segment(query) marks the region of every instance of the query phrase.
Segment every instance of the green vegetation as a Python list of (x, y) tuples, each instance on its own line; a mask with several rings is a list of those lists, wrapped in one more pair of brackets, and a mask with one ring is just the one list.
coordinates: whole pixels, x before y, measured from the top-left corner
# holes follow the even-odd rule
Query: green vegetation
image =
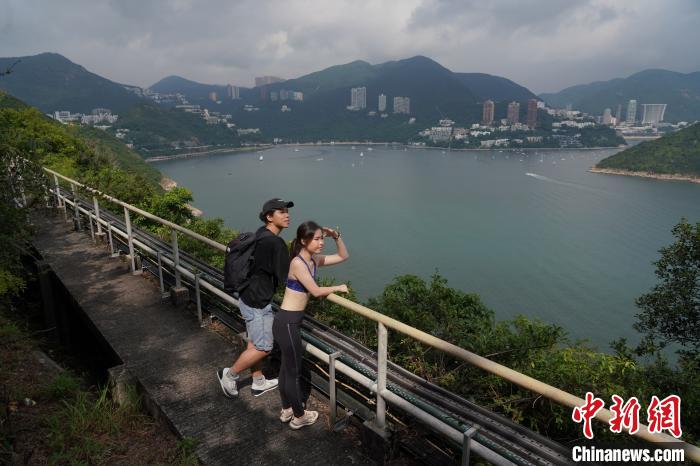
[(164, 153), (171, 153), (177, 149), (186, 149), (199, 146), (222, 146), (239, 147), (240, 143), (236, 131), (220, 124), (210, 125), (199, 115), (185, 112), (179, 109), (159, 107), (155, 105), (143, 103), (131, 108), (121, 115), (113, 127), (115, 129), (124, 128), (129, 130), (126, 139), (134, 144), (142, 155), (147, 157)]
[(195, 442), (188, 438), (178, 441), (153, 419), (143, 412), (141, 400), (134, 387), (127, 387), (125, 399), (118, 403), (112, 398), (112, 392), (107, 388), (89, 387), (84, 379), (66, 370), (55, 370), (38, 365), (32, 352), (38, 349), (40, 342), (34, 339), (28, 329), (18, 325), (15, 319), (28, 317), (24, 313), (20, 316), (16, 309), (12, 312), (4, 299), (0, 304), (0, 339), (2, 347), (0, 354), (0, 458), (1, 464), (100, 464), (169, 464), (198, 465), (194, 452)]
[(675, 243), (660, 250), (661, 257), (656, 263), (656, 274), (660, 281), (651, 291), (638, 298), (637, 305), (642, 311), (638, 316), (637, 330), (646, 335), (647, 346), (652, 348), (673, 343), (681, 345), (682, 353), (689, 358), (700, 358), (700, 221), (694, 226), (684, 220), (673, 228), (673, 234), (676, 239)]
[[(444, 278), (436, 274), (429, 281), (410, 275), (399, 276), (379, 296), (370, 299), (367, 306), (475, 353), (583, 398), (588, 390), (610, 403), (613, 393), (625, 398), (638, 396), (644, 410), (652, 395), (663, 396), (676, 393), (682, 397), (684, 434), (691, 442), (700, 435), (700, 381), (695, 375), (699, 366), (697, 358), (686, 358), (675, 368), (656, 351), (635, 353), (623, 341), (615, 342), (615, 354), (603, 353), (583, 342), (570, 342), (563, 328), (521, 316), (507, 321), (495, 321), (494, 312), (484, 305), (477, 295), (450, 288)], [(499, 411), (516, 421), (558, 440), (567, 441), (581, 437), (580, 426), (571, 422), (571, 411), (542, 397), (452, 358), (402, 335), (390, 332), (389, 351), (391, 359), (417, 374), (482, 405)], [(322, 321), (372, 347), (376, 346), (376, 325), (336, 305), (323, 301), (314, 301), (312, 312)], [(613, 435), (599, 423), (595, 436), (619, 441), (629, 439)]]
[(642, 143), (627, 149), (603, 160), (597, 164), (596, 168), (613, 169), (661, 174), (677, 174), (695, 176), (700, 176), (700, 124), (695, 124), (689, 127), (667, 135), (659, 139)]

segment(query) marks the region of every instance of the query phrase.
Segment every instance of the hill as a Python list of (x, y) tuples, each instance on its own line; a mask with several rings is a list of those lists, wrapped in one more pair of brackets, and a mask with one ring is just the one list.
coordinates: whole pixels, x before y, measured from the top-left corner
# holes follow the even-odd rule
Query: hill
[(181, 93), (193, 99), (207, 99), (210, 92), (215, 91), (221, 96), (225, 96), (226, 86), (220, 85), (203, 84), (183, 78), (179, 76), (168, 76), (149, 87), (152, 91), (165, 94)]
[[(152, 166), (146, 163), (139, 154), (130, 149), (114, 136), (104, 131), (90, 127), (71, 125), (63, 125), (41, 114), (25, 113), (26, 122), (36, 121), (46, 128), (51, 128), (46, 134), (64, 134), (85, 144), (86, 149), (98, 159), (102, 160), (130, 174), (141, 176), (154, 186), (158, 186), (161, 176), (160, 172)], [(7, 110), (29, 112), (36, 111), (20, 100), (0, 90), (0, 111)]]
[(629, 172), (645, 172), (650, 174), (673, 175), (680, 175), (694, 177), (700, 177), (700, 122), (689, 127), (667, 135), (659, 139), (642, 143), (618, 153), (599, 162), (595, 168), (599, 170), (619, 170)]
[(0, 58), (0, 69), (4, 69), (20, 59), (11, 72), (0, 80), (0, 88), (29, 104), (45, 112), (53, 112), (57, 110), (68, 110), (72, 112), (88, 113), (96, 107), (108, 108), (118, 114), (142, 100), (133, 93), (128, 91), (121, 85), (90, 72), (81, 66), (72, 62), (61, 55), (53, 53), (43, 53), (38, 55), (21, 57)]
[(483, 101), (489, 99), (496, 101), (524, 101), (538, 97), (528, 89), (506, 78), (482, 73), (455, 73), (456, 77), (479, 99)]
[[(700, 72), (684, 74), (666, 70), (656, 69), (650, 69), (632, 75), (626, 78), (621, 78), (570, 87), (557, 93), (541, 94), (540, 97), (549, 104), (556, 107), (563, 107), (571, 103), (574, 109), (595, 114), (601, 114), (605, 108), (611, 108), (614, 113), (619, 103), (623, 105), (623, 117), (625, 112), (627, 102), (632, 99), (637, 100), (639, 105), (646, 103), (666, 103), (667, 107), (665, 117), (665, 121), (671, 122), (700, 120)], [(638, 107), (638, 119), (642, 117), (639, 113), (642, 107)]]
[[(267, 138), (278, 137), (287, 140), (315, 141), (320, 139), (402, 141), (410, 140), (423, 127), (435, 125), (440, 118), (449, 118), (461, 124), (473, 123), (481, 119), (481, 102), (487, 98), (498, 100), (526, 100), (535, 96), (530, 91), (504, 78), (483, 74), (453, 72), (427, 57), (417, 56), (412, 58), (373, 65), (361, 60), (334, 66), (293, 79), (264, 86), (264, 90), (259, 88), (241, 90), (241, 101), (224, 100), (219, 104), (209, 101), (206, 96), (210, 90), (217, 90), (216, 86), (197, 83), (180, 78), (170, 77), (152, 86), (153, 91), (182, 92), (191, 101), (209, 109), (232, 114), (237, 126), (243, 128), (260, 128)], [(367, 107), (364, 111), (353, 112), (346, 109), (350, 102), (351, 87), (365, 87)], [(396, 95), (410, 97), (410, 115), (393, 115), (393, 99)], [(271, 93), (279, 95), (282, 90), (304, 92), (304, 101), (273, 101), (268, 98)], [(367, 115), (371, 111), (377, 111), (379, 93), (387, 96), (387, 118)], [(247, 104), (258, 106), (261, 111), (249, 112), (242, 107)], [(292, 112), (280, 112), (282, 105), (287, 105)], [(416, 117), (416, 125), (408, 124), (409, 117)], [(497, 106), (497, 113), (505, 113), (505, 106)]]
[(120, 116), (119, 120), (114, 124), (113, 129), (129, 129), (127, 139), (138, 147), (140, 153), (146, 156), (159, 154), (165, 151), (171, 151), (176, 148), (209, 145), (227, 145), (236, 147), (240, 145), (236, 132), (223, 125), (208, 125), (200, 116), (172, 108), (162, 107), (149, 103), (142, 103), (132, 107)]

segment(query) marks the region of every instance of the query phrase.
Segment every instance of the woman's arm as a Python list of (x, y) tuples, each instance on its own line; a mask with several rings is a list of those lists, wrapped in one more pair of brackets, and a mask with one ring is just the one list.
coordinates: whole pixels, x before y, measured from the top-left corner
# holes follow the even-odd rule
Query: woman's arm
[(347, 248), (341, 237), (340, 233), (332, 229), (323, 226), (323, 232), (327, 237), (331, 237), (335, 240), (337, 248), (337, 253), (332, 255), (319, 255), (317, 258), (318, 267), (332, 265), (340, 263), (348, 259), (349, 255)]
[(345, 284), (327, 287), (321, 287), (317, 285), (306, 266), (299, 261), (296, 260), (291, 263), (290, 268), (293, 275), (306, 289), (309, 293), (315, 297), (324, 297), (336, 292), (348, 293), (348, 290)]

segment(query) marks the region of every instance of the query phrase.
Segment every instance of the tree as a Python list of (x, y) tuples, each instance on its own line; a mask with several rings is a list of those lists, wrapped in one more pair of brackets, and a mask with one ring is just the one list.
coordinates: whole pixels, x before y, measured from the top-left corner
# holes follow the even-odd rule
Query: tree
[(642, 310), (635, 325), (637, 330), (646, 335), (646, 343), (652, 347), (658, 345), (663, 347), (670, 343), (679, 343), (683, 348), (682, 353), (689, 356), (697, 357), (700, 353), (700, 221), (694, 226), (684, 219), (671, 230), (676, 240), (672, 245), (660, 249), (661, 257), (656, 263), (656, 275), (662, 281), (650, 291), (637, 299), (636, 303)]

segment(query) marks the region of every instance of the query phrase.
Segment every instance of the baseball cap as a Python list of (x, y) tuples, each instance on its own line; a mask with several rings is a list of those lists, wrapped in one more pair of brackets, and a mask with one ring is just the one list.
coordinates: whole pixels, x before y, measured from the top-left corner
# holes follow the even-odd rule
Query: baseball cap
[(263, 204), (262, 210), (259, 216), (261, 220), (265, 221), (265, 215), (270, 212), (277, 210), (294, 207), (294, 203), (291, 201), (286, 201), (282, 199), (278, 198), (274, 198), (267, 201)]

